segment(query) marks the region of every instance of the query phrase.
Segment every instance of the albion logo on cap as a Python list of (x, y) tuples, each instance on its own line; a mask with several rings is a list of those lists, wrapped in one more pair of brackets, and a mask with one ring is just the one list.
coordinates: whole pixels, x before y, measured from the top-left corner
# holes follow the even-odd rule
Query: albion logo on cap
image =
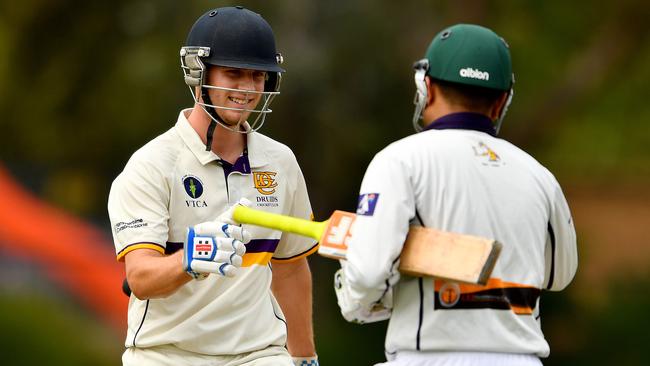
[(459, 71), (460, 76), (466, 78), (470, 78), (484, 80), (489, 80), (489, 74), (488, 72), (484, 72), (476, 69), (470, 68), (464, 68)]

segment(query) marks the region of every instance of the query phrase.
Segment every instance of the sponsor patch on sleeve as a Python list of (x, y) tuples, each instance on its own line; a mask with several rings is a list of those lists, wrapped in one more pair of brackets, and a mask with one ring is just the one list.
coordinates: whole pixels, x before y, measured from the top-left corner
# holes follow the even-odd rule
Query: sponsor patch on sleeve
[(125, 229), (132, 229), (149, 226), (147, 225), (149, 224), (142, 219), (140, 218), (133, 220), (129, 222), (118, 222), (115, 226), (115, 232), (118, 233)]
[(374, 213), (377, 202), (379, 197), (379, 193), (368, 193), (366, 194), (361, 194), (359, 197), (357, 209), (356, 213), (359, 215), (372, 216)]

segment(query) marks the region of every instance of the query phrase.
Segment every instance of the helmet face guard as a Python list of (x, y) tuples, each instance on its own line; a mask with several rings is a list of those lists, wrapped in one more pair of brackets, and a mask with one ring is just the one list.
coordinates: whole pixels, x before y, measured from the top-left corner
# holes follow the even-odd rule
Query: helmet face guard
[(429, 61), (425, 58), (414, 63), (413, 67), (415, 71), (414, 78), (416, 89), (414, 100), (415, 108), (412, 121), (413, 126), (416, 132), (420, 132), (424, 129), (421, 123), (422, 116), (422, 112), (427, 103), (428, 95), (427, 87), (425, 78), (429, 68)]
[[(248, 133), (256, 131), (263, 126), (267, 114), (272, 112), (269, 106), (275, 96), (280, 94), (279, 90), (281, 78), (281, 74), (274, 72), (267, 72), (267, 79), (265, 82), (264, 91), (226, 88), (207, 84), (206, 81), (207, 68), (201, 58), (208, 57), (210, 53), (210, 48), (206, 47), (193, 47), (183, 47), (180, 52), (181, 65), (184, 75), (184, 80), (189, 89), (195, 103), (201, 106), (214, 122), (231, 131), (241, 133)], [(210, 89), (228, 92), (239, 92), (246, 95), (262, 95), (256, 109), (227, 107), (213, 104), (207, 94)], [(218, 115), (218, 110), (232, 110), (241, 112), (241, 119), (234, 125), (230, 125), (224, 122)], [(257, 114), (256, 118), (251, 122), (244, 120), (244, 114), (254, 113)], [(200, 90), (201, 94), (199, 95), (196, 90)]]

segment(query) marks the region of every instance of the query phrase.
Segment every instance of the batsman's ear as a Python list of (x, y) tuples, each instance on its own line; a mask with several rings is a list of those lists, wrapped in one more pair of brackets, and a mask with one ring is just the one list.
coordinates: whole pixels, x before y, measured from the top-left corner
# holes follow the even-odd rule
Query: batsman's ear
[(433, 104), (434, 100), (436, 97), (436, 89), (434, 86), (434, 82), (433, 80), (429, 75), (425, 76), (425, 81), (427, 88), (427, 100), (426, 105), (425, 107), (430, 105)]

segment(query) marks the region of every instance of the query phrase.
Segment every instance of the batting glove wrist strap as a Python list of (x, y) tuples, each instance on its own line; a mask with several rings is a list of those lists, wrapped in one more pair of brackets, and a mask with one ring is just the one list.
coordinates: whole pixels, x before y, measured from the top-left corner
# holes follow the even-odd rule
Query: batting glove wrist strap
[(292, 357), (294, 365), (297, 366), (319, 366), (318, 358), (316, 354), (315, 356), (309, 357)]
[[(183, 267), (186, 272), (192, 277), (197, 280), (202, 280), (208, 277), (209, 273), (202, 273), (192, 270), (191, 265), (192, 261), (194, 260), (190, 254), (189, 251), (185, 251), (183, 258)], [(192, 227), (187, 229), (187, 234), (186, 243), (193, 243), (196, 237), (194, 229)], [(186, 244), (185, 247), (186, 248), (190, 247)]]

